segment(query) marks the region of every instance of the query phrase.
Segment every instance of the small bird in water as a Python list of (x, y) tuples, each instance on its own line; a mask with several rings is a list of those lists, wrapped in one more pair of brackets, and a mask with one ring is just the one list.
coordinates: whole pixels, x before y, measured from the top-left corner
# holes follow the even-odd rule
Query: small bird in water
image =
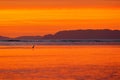
[(33, 45), (32, 48), (35, 48), (35, 45)]

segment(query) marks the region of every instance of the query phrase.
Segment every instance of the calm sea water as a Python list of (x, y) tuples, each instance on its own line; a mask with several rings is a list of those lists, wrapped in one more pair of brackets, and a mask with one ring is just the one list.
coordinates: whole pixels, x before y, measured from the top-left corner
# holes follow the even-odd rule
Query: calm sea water
[(119, 80), (120, 78), (120, 45), (43, 45), (39, 46), (37, 46), (33, 49), (32, 50), (31, 46), (0, 46), (0, 80)]

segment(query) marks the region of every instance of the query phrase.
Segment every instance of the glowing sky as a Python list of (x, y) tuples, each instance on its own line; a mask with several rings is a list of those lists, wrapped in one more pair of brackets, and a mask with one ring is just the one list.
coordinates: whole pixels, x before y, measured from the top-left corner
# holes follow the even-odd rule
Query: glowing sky
[(17, 36), (26, 35), (44, 35), (50, 33), (54, 33), (61, 30), (72, 29), (106, 29), (104, 28), (113, 29), (120, 29), (120, 0), (0, 0), (0, 35), (13, 37)]

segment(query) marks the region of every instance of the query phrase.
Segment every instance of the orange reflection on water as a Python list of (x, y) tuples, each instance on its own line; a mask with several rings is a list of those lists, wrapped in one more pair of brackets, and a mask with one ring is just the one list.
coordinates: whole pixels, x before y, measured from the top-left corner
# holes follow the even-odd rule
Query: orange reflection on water
[(105, 46), (106, 45), (102, 46), (95, 45), (93, 46), (40, 46), (33, 49), (29, 47), (21, 47), (1, 48), (0, 51), (0, 68), (19, 68), (35, 68), (47, 66), (53, 66), (70, 65), (85, 65), (89, 64), (100, 65), (105, 65), (107, 64), (112, 65), (110, 64), (116, 65), (120, 63), (120, 46), (111, 45)]

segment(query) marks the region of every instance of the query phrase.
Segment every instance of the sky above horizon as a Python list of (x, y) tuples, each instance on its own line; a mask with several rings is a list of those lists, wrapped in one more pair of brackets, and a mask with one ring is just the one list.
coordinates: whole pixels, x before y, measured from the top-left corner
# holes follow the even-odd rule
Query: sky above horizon
[(18, 36), (35, 35), (42, 35), (49, 34), (49, 33), (53, 34), (58, 31), (64, 30), (79, 29), (119, 29), (120, 31), (120, 0), (0, 0), (0, 35), (3, 36), (14, 37)]

